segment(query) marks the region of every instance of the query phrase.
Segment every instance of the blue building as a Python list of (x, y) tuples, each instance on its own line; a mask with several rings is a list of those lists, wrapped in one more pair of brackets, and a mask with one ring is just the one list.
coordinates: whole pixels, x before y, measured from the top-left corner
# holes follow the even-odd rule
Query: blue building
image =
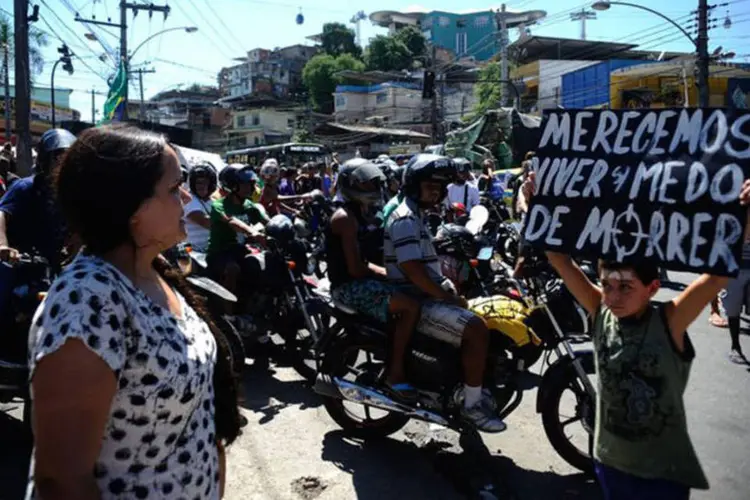
[(547, 12), (538, 10), (522, 12), (495, 12), (491, 10), (454, 13), (440, 11), (422, 12), (407, 12), (381, 11), (370, 14), (370, 19), (375, 24), (389, 29), (390, 35), (407, 26), (416, 26), (421, 29), (428, 43), (452, 52), (457, 59), (471, 57), (479, 61), (489, 60), (498, 52), (500, 40), (497, 23), (503, 18), (508, 29), (518, 28), (523, 30), (545, 16)]

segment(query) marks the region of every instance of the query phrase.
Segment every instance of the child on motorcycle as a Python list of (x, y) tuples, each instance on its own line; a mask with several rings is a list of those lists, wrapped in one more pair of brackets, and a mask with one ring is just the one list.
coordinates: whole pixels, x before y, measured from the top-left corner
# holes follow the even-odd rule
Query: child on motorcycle
[(363, 314), (385, 325), (391, 316), (396, 316), (393, 332), (392, 347), (384, 389), (395, 399), (409, 403), (416, 401), (417, 391), (405, 380), (404, 359), (410, 338), (419, 318), (419, 303), (387, 283), (385, 269), (367, 261), (364, 255), (365, 235), (382, 202), (382, 187), (385, 177), (377, 166), (368, 162), (356, 161), (342, 167), (338, 179), (338, 192), (344, 201), (333, 215), (327, 233), (327, 268), (334, 298)]
[[(680, 500), (689, 498), (691, 488), (708, 489), (708, 484), (688, 434), (683, 396), (695, 351), (686, 330), (727, 282), (727, 278), (703, 274), (674, 299), (665, 303), (652, 302), (660, 286), (658, 266), (636, 261), (625, 262), (599, 261), (600, 288), (594, 285), (568, 255), (547, 251), (547, 257), (572, 294), (594, 319), (593, 336), (598, 379), (594, 452), (595, 470), (607, 500), (646, 499)], [(536, 174), (531, 173), (523, 187), (527, 199), (532, 199)], [(740, 196), (740, 204), (747, 205), (750, 201), (750, 181), (745, 181)]]

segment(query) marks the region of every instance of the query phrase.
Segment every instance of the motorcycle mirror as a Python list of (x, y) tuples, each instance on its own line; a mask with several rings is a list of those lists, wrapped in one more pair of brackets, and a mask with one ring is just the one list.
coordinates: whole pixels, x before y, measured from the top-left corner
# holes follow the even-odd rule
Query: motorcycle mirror
[(470, 213), (469, 220), (466, 224), (466, 227), (471, 233), (476, 235), (482, 228), (486, 223), (489, 218), (489, 212), (485, 206), (479, 205), (473, 207)]

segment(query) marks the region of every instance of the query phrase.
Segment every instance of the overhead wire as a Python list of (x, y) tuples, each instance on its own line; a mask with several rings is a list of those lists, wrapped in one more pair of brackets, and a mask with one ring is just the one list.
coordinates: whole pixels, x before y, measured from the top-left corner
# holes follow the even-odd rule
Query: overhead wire
[[(198, 32), (207, 39), (224, 57), (232, 60), (233, 56), (227, 54), (224, 47), (220, 46), (214, 39), (205, 32), (205, 30), (201, 30)], [(178, 3), (174, 3), (174, 7), (180, 11), (193, 26), (197, 26), (198, 25), (190, 15), (185, 8), (183, 9), (182, 5)]]

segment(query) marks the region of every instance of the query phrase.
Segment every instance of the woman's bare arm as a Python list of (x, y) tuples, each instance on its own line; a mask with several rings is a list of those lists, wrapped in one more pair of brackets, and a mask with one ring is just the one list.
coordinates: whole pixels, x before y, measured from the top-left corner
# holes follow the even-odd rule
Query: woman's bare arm
[(93, 473), (95, 463), (100, 451), (102, 437), (109, 415), (112, 400), (117, 390), (115, 374), (107, 364), (77, 339), (70, 339), (56, 351), (42, 358), (36, 367), (32, 381), (34, 400), (32, 423), (35, 441), (35, 472), (34, 479), (38, 497), (42, 500), (92, 500), (101, 498)]

